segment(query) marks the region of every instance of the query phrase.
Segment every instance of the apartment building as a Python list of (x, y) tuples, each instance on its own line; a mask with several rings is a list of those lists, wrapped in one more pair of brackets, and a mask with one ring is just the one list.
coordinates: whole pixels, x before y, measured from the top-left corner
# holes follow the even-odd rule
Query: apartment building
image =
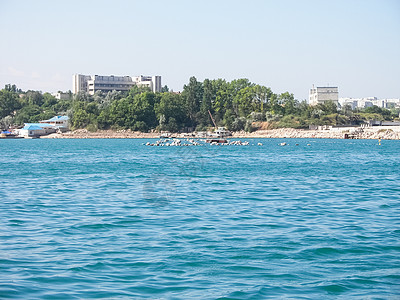
[(325, 103), (328, 101), (333, 101), (337, 106), (338, 104), (338, 95), (339, 95), (338, 91), (338, 87), (314, 87), (314, 84), (311, 90), (310, 88), (309, 97), (309, 104), (311, 105), (315, 105), (321, 103)]
[(93, 96), (96, 91), (108, 92), (113, 90), (120, 91), (129, 91), (134, 85), (141, 86), (145, 86), (149, 87), (151, 91), (156, 92), (161, 92), (161, 76), (138, 76), (134, 77), (128, 76), (117, 76), (91, 75), (73, 74), (73, 93), (76, 94), (80, 92), (86, 92)]
[(371, 107), (375, 105), (382, 108), (389, 108), (387, 109), (400, 107), (400, 99), (398, 98), (386, 99), (379, 99), (376, 97), (353, 98), (351, 98), (347, 97), (349, 98), (339, 98), (339, 103), (342, 107), (346, 105), (350, 105), (353, 109), (358, 108), (362, 108)]

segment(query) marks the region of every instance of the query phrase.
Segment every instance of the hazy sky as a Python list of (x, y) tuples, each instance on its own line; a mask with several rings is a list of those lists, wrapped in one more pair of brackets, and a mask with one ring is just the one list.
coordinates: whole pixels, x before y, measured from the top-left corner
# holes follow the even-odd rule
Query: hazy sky
[(319, 86), (339, 86), (339, 97), (357, 97), (400, 98), (400, 0), (355, 0), (315, 1), (301, 0), (227, 1), (209, 0), (193, 1), (118, 1), (86, 1), (80, 0), (58, 1), (0, 0), (0, 88), (9, 82), (24, 90), (32, 89), (45, 91), (72, 90), (72, 77), (73, 73), (108, 75), (162, 75), (162, 84), (179, 91), (191, 76), (196, 76), (198, 80), (222, 78), (229, 80), (246, 77), (253, 82), (270, 87), (275, 93), (290, 91), (298, 100), (306, 99), (312, 84)]

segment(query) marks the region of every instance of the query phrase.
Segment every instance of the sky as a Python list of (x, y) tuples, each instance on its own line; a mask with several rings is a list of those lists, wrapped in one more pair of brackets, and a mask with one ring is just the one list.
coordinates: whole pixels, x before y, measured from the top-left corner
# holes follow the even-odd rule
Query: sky
[(192, 75), (199, 80), (223, 78), (228, 81), (246, 77), (252, 82), (269, 87), (276, 93), (290, 92), (299, 100), (307, 99), (309, 90), (313, 86), (339, 86), (339, 97), (361, 97), (400, 98), (400, 0), (317, 0), (249, 0), (245, 1), (225, 0), (180, 1), (176, 0), (129, 1), (36, 0), (0, 0), (0, 89), (6, 84), (14, 84), (23, 90), (36, 90), (51, 92), (72, 90), (72, 76), (77, 73), (89, 75), (162, 75), (162, 84), (175, 91), (181, 91)]

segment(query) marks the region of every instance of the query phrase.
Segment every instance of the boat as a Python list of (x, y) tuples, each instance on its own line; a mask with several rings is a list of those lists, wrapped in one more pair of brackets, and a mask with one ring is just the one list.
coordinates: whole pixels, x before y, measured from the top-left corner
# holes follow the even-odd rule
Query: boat
[(206, 143), (215, 144), (227, 144), (229, 143), (228, 140), (221, 138), (213, 138), (209, 139), (206, 139)]
[(2, 131), (0, 134), (0, 138), (3, 139), (13, 139), (24, 138), (22, 137), (17, 135), (9, 131)]
[(219, 137), (222, 138), (230, 136), (232, 136), (232, 133), (224, 128), (225, 127), (219, 127), (215, 130), (215, 134)]
[(213, 134), (212, 135), (211, 133), (212, 137), (220, 138), (224, 138), (229, 136), (233, 136), (231, 135), (233, 134), (224, 127), (217, 127), (216, 123), (213, 117), (212, 116), (211, 112), (208, 109), (208, 112), (212, 121), (214, 125), (215, 129)]

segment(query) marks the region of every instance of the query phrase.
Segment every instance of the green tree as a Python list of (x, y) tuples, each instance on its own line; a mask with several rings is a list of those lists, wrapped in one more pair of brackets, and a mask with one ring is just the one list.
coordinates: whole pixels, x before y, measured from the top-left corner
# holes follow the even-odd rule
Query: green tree
[(202, 83), (197, 81), (196, 77), (192, 76), (189, 81), (189, 85), (184, 85), (182, 95), (185, 101), (185, 105), (189, 119), (190, 126), (194, 127), (198, 124), (197, 115), (200, 109), (200, 104), (202, 100), (203, 96), (203, 90)]
[(14, 90), (16, 90), (16, 86), (10, 87), (5, 86), (7, 88), (0, 90), (0, 119), (1, 119), (9, 115), (15, 111), (16, 109), (20, 108), (20, 105), (18, 95)]
[(222, 79), (217, 79), (212, 82), (212, 84), (216, 94), (215, 99), (212, 106), (213, 110), (213, 116), (217, 123), (224, 119), (225, 114), (227, 110), (231, 111), (231, 115), (233, 110), (232, 103), (233, 101), (231, 87), (229, 83)]
[(385, 120), (390, 120), (391, 118), (391, 114), (390, 110), (373, 105), (373, 106), (365, 108), (363, 111), (364, 113), (373, 114), (378, 114), (382, 116)]
[(85, 92), (78, 92), (78, 93), (74, 95), (73, 100), (74, 101), (91, 102), (93, 101), (93, 97), (87, 93)]
[(284, 114), (287, 115), (295, 115), (299, 113), (298, 108), (298, 101), (294, 99), (294, 95), (289, 93), (290, 92), (286, 92), (279, 95), (279, 101), (284, 108)]
[(100, 112), (99, 111), (98, 104), (94, 102), (89, 103), (82, 101), (74, 101), (74, 104), (72, 108), (72, 113), (70, 122), (73, 129), (84, 128), (88, 127), (91, 131), (96, 130), (98, 127), (97, 119)]
[(134, 85), (129, 92), (129, 95), (127, 96), (133, 97), (139, 94), (141, 94), (147, 92), (151, 92), (151, 91), (150, 87), (146, 86), (142, 86)]
[(237, 119), (236, 117), (230, 125), (227, 123), (226, 125), (229, 130), (236, 131), (240, 131), (245, 129), (246, 123), (246, 119), (243, 117), (238, 117)]
[(15, 84), (11, 85), (12, 84), (6, 84), (4, 90), (14, 93), (20, 92), (22, 90), (18, 90)]
[(304, 119), (310, 118), (311, 114), (311, 106), (307, 103), (308, 102), (304, 100), (300, 102), (298, 106), (298, 114)]
[(22, 125), (25, 123), (32, 123), (37, 122), (41, 119), (40, 115), (42, 111), (38, 105), (26, 105), (19, 110), (18, 110), (15, 116), (14, 123), (17, 125)]
[(156, 126), (157, 121), (154, 109), (155, 99), (155, 94), (151, 92), (146, 92), (137, 95), (133, 98), (132, 105), (133, 103), (132, 111), (131, 111), (134, 115), (136, 121), (134, 125), (133, 130), (138, 130), (142, 131), (147, 130)]
[(44, 93), (43, 96), (43, 106), (49, 108), (51, 108), (55, 106), (58, 102), (58, 100), (53, 96), (49, 93)]
[(238, 79), (231, 81), (230, 85), (232, 90), (232, 93), (235, 95), (241, 90), (245, 88), (254, 86), (254, 84), (250, 82), (247, 78), (241, 78), (243, 79)]
[(253, 99), (252, 91), (251, 87), (255, 86), (247, 79), (238, 79), (230, 82), (229, 87), (230, 92), (232, 101), (231, 103), (227, 102), (225, 108), (228, 109), (233, 109), (234, 115), (245, 117), (251, 112), (251, 107)]
[(341, 112), (346, 116), (350, 116), (348, 117), (352, 116), (353, 112), (352, 106), (350, 104), (346, 104), (341, 108)]
[(129, 128), (133, 130), (146, 131), (150, 128), (155, 127), (157, 123), (154, 110), (155, 94), (151, 92), (136, 93), (132, 92), (125, 98), (119, 100), (115, 100), (108, 108), (99, 113), (98, 120), (100, 128), (106, 128), (110, 126), (115, 126), (128, 129)]
[(261, 106), (257, 107), (255, 100), (256, 100), (254, 92), (252, 88), (253, 87), (247, 86), (242, 89), (237, 91), (235, 96), (234, 97), (233, 102), (233, 106), (235, 114), (241, 117), (247, 117), (253, 111), (257, 111), (258, 109), (256, 108), (261, 108)]
[(163, 86), (161, 89), (161, 93), (169, 92), (170, 91), (167, 85)]
[(201, 123), (203, 126), (207, 126), (212, 125), (212, 120), (210, 119), (209, 112), (209, 110), (212, 115), (213, 111), (213, 110), (212, 106), (216, 96), (214, 87), (213, 87), (212, 83), (209, 79), (205, 79), (203, 83), (203, 96), (202, 101), (200, 107), (200, 119)]
[(270, 98), (270, 110), (273, 115), (284, 115), (284, 108), (281, 104), (281, 100), (278, 95), (274, 94), (272, 94)]
[(33, 91), (29, 90), (30, 91), (27, 91), (24, 97), (26, 99), (24, 99), (27, 103), (29, 105), (35, 105), (40, 106), (43, 104), (44, 98), (41, 92), (37, 91)]
[(265, 112), (265, 111), (269, 110), (270, 99), (273, 93), (272, 92), (270, 88), (263, 86), (257, 85), (253, 87), (254, 92), (254, 96), (257, 102), (260, 103), (261, 108), (261, 112)]
[(184, 105), (184, 101), (183, 97), (179, 94), (167, 93), (163, 93), (159, 102), (155, 104), (155, 110), (156, 116), (159, 121), (160, 128), (158, 129), (162, 130), (177, 131), (185, 125), (186, 121), (186, 113)]
[(338, 108), (334, 101), (326, 101), (323, 103), (318, 103), (316, 106), (316, 108), (321, 110), (322, 112), (322, 114), (326, 115), (330, 114), (334, 114), (338, 112)]
[[(227, 109), (225, 112), (223, 120), (223, 125), (230, 130), (237, 131), (237, 130), (241, 130), (244, 128), (244, 124), (243, 126), (240, 126), (241, 122), (237, 116), (235, 115), (231, 109)], [(237, 128), (241, 127), (240, 128), (240, 129)]]

